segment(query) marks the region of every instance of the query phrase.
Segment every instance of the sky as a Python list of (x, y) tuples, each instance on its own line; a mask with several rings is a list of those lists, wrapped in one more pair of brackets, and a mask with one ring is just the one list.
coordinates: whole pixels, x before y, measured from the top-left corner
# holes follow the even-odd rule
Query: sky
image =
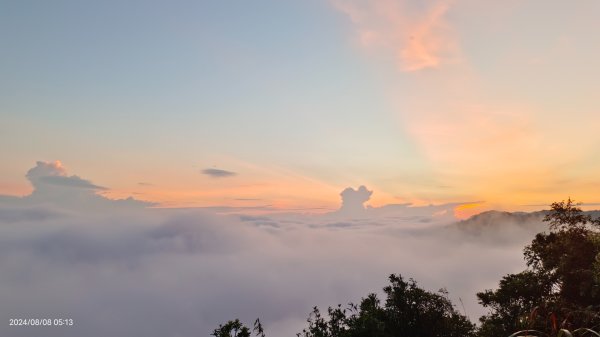
[[(586, 209), (598, 209), (600, 180), (600, 102), (596, 99), (600, 74), (600, 1), (369, 0), (145, 1), (0, 1), (0, 308), (0, 335), (10, 337), (141, 336), (182, 337), (207, 335), (220, 324), (237, 317), (249, 325), (259, 316), (269, 336), (293, 336), (304, 327), (311, 308), (342, 305), (381, 290), (391, 272), (414, 279), (426, 290), (448, 289), (450, 299), (474, 322), (488, 310), (477, 303), (476, 292), (496, 288), (501, 276), (524, 270), (523, 248), (538, 232), (548, 229), (538, 211), (571, 196)], [(11, 318), (73, 318), (74, 327), (14, 327), (6, 324)]]
[(469, 203), (467, 215), (488, 209), (533, 210), (570, 196), (585, 203), (597, 202), (600, 162), (600, 105), (598, 101), (600, 5), (597, 1), (473, 1), (347, 0), (175, 1), (1, 1), (0, 6), (0, 155), (0, 195), (28, 196), (34, 188), (23, 174), (38, 161), (59, 164), (90, 179), (97, 193), (112, 199), (133, 198), (153, 203), (154, 207), (267, 207), (283, 211), (327, 212), (338, 208), (342, 189), (364, 185), (374, 192), (368, 203), (373, 206), (410, 203), (415, 205)]

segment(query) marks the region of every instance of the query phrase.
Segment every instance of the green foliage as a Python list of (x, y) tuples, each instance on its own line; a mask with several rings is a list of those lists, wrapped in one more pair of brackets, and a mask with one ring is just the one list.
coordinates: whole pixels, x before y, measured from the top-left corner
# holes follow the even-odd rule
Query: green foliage
[[(309, 326), (296, 336), (300, 337), (396, 337), (401, 336), (466, 337), (475, 336), (475, 327), (467, 318), (456, 311), (447, 296), (447, 292), (442, 289), (437, 294), (419, 288), (414, 280), (405, 281), (400, 275), (390, 275), (390, 284), (383, 289), (386, 295), (386, 300), (383, 306), (376, 294), (370, 294), (361, 300), (360, 305), (350, 304), (345, 309), (340, 305), (334, 308), (328, 308), (326, 315), (322, 315), (318, 308), (314, 307), (307, 320)], [(250, 337), (250, 330), (236, 319), (218, 327), (211, 335), (217, 337)], [(265, 337), (261, 324), (257, 319), (254, 330), (256, 336)]]
[(540, 302), (548, 300), (551, 296), (551, 283), (546, 279), (538, 274), (531, 271), (525, 271), (521, 273), (507, 275), (501, 279), (499, 289), (495, 291), (487, 290), (477, 294), (479, 300), (482, 305), (491, 309), (491, 313), (480, 320), (482, 324), (479, 330), (480, 336), (506, 336), (512, 332), (526, 328), (531, 328), (525, 318), (527, 314), (535, 311)]
[(321, 314), (318, 308), (314, 308), (308, 319), (309, 326), (296, 336), (301, 337), (377, 337), (410, 336), (463, 337), (474, 336), (475, 327), (467, 318), (456, 311), (448, 298), (445, 290), (435, 293), (429, 292), (418, 287), (414, 280), (405, 281), (400, 275), (391, 275), (389, 278), (390, 284), (383, 289), (386, 295), (386, 302), (382, 305), (376, 294), (371, 294), (361, 300), (360, 305), (350, 304), (348, 308), (344, 309), (339, 305), (334, 308), (329, 307), (326, 318)]
[(600, 226), (600, 219), (594, 219), (590, 216), (583, 213), (583, 212), (571, 198), (568, 198), (567, 201), (556, 202), (551, 204), (551, 211), (545, 215), (544, 221), (548, 222), (552, 231), (564, 232), (567, 231), (580, 231), (584, 232), (589, 229), (590, 226), (595, 227)]
[(520, 273), (507, 275), (501, 281), (497, 290), (487, 290), (477, 294), (481, 304), (490, 309), (490, 313), (480, 319), (482, 324), (479, 330), (479, 336), (507, 336), (515, 331), (523, 329), (543, 331), (546, 335), (557, 336), (563, 328), (564, 335), (575, 327), (593, 327), (600, 323), (599, 314), (600, 304), (600, 235), (597, 230), (600, 221), (585, 214), (572, 200), (568, 200), (552, 204), (552, 208), (543, 219), (550, 224), (550, 233), (538, 233), (533, 241), (523, 250), (528, 269)]

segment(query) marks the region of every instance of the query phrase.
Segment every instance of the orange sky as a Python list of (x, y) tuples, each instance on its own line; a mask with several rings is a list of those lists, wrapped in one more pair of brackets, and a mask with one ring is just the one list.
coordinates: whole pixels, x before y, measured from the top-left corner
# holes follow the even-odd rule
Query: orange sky
[[(4, 18), (19, 33), (5, 36), (8, 62), (2, 62), (0, 85), (7, 89), (0, 104), (0, 152), (4, 157), (0, 172), (0, 194), (25, 195), (32, 190), (23, 174), (38, 161), (63, 161), (70, 171), (108, 189), (102, 192), (110, 198), (132, 197), (157, 202), (165, 207), (216, 206), (269, 206), (284, 209), (337, 209), (343, 188), (364, 185), (375, 192), (368, 204), (375, 206), (405, 202), (421, 205), (460, 202), (470, 203), (456, 210), (460, 216), (489, 209), (532, 210), (568, 197), (587, 203), (598, 202), (600, 159), (600, 104), (597, 100), (600, 48), (596, 41), (600, 26), (597, 2), (571, 3), (541, 1), (409, 0), (327, 0), (273, 5), (263, 12), (243, 15), (220, 5), (195, 4), (168, 17), (161, 8), (150, 7), (133, 25), (125, 16), (116, 18), (110, 6), (98, 5), (97, 15), (105, 20), (68, 15), (70, 8), (55, 8), (49, 13), (35, 13), (36, 27), (12, 17)], [(218, 177), (205, 174), (207, 168), (232, 173)], [(216, 13), (236, 17), (226, 24)], [(273, 17), (282, 18), (277, 27), (267, 22)], [(117, 19), (114, 27), (104, 23)]]

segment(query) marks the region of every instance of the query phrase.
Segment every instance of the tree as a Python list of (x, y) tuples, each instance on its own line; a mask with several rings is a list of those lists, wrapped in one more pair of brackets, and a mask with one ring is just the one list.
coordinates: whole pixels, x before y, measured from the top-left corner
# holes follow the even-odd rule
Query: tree
[(447, 296), (447, 292), (442, 289), (437, 294), (419, 288), (414, 280), (405, 281), (402, 276), (392, 274), (389, 278), (390, 284), (383, 289), (387, 297), (383, 307), (376, 294), (370, 294), (362, 300), (359, 306), (350, 303), (348, 310), (342, 309), (340, 304), (335, 308), (328, 308), (328, 319), (324, 318), (316, 306), (308, 319), (309, 327), (301, 332), (297, 337), (372, 337), (413, 336), (464, 337), (473, 336), (475, 326), (464, 316), (458, 313)]
[[(326, 315), (322, 315), (318, 308), (314, 307), (307, 320), (309, 326), (296, 336), (300, 337), (395, 337), (402, 336), (411, 337), (415, 336), (432, 337), (465, 337), (474, 336), (475, 326), (464, 316), (457, 312), (448, 297), (448, 292), (442, 289), (437, 294), (419, 288), (414, 280), (405, 281), (402, 276), (392, 274), (389, 278), (390, 284), (383, 289), (386, 295), (386, 299), (383, 306), (376, 294), (370, 294), (361, 300), (360, 305), (350, 304), (347, 309), (339, 305), (333, 308), (329, 307)], [(212, 335), (216, 337), (250, 337), (250, 331), (237, 320), (226, 323), (213, 331)], [(262, 326), (260, 331), (263, 337)]]
[[(486, 290), (477, 294), (480, 303), (491, 311), (480, 319), (481, 325), (478, 330), (467, 318), (456, 311), (444, 289), (434, 293), (419, 288), (414, 280), (405, 281), (402, 276), (392, 274), (389, 278), (390, 284), (383, 289), (386, 296), (383, 305), (376, 294), (370, 294), (357, 305), (350, 303), (348, 308), (330, 307), (324, 316), (316, 306), (308, 317), (308, 326), (297, 337), (468, 337), (472, 336), (495, 337), (523, 335), (568, 336), (576, 334), (600, 335), (588, 328), (598, 329), (600, 325), (600, 218), (595, 219), (585, 213), (570, 199), (552, 204), (543, 221), (549, 222), (549, 233), (539, 233), (523, 251), (527, 267), (524, 272), (503, 276), (497, 290)], [(214, 330), (212, 335), (216, 337), (250, 337), (250, 330), (236, 320)], [(257, 319), (254, 331), (259, 336), (264, 337), (262, 327)]]
[[(250, 329), (240, 322), (238, 318), (234, 320), (231, 320), (215, 329), (211, 335), (217, 337), (250, 337), (251, 335)], [(261, 337), (265, 337), (262, 325), (258, 318), (254, 323), (254, 329), (255, 335)]]
[(518, 330), (527, 329), (536, 329), (553, 335), (561, 328), (588, 327), (600, 324), (599, 314), (600, 308), (600, 235), (598, 231), (599, 219), (594, 219), (585, 213), (570, 199), (553, 204), (543, 220), (549, 223), (550, 233), (538, 233), (531, 243), (523, 250), (528, 269), (520, 273), (507, 275), (501, 281), (497, 290), (487, 290), (477, 294), (480, 303), (490, 309), (490, 313), (480, 318), (482, 324), (479, 332), (479, 336), (507, 336)]

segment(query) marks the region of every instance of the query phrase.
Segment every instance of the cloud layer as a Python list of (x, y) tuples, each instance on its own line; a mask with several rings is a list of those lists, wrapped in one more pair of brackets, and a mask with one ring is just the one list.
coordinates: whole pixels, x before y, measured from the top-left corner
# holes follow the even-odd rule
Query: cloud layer
[[(78, 212), (72, 211), (78, 204), (63, 194), (43, 195), (53, 202), (32, 203), (28, 197), (16, 200), (0, 199), (0, 317), (9, 318), (73, 318), (76, 324), (71, 327), (10, 327), (5, 324), (0, 326), (0, 335), (11, 337), (130, 336), (190, 336), (207, 335), (220, 323), (236, 317), (250, 323), (259, 316), (272, 336), (293, 336), (304, 327), (306, 316), (314, 305), (324, 307), (358, 300), (369, 292), (379, 291), (390, 272), (416, 278), (427, 289), (448, 288), (454, 301), (462, 297), (468, 314), (475, 318), (483, 311), (475, 302), (474, 292), (494, 286), (501, 275), (522, 269), (521, 248), (538, 228), (539, 218), (533, 217), (517, 225), (512, 215), (483, 216), (467, 223), (453, 224), (452, 210), (456, 205), (413, 207), (409, 205), (390, 205), (378, 208), (362, 207), (372, 193), (365, 186), (343, 192), (345, 205), (350, 199), (363, 210), (358, 215), (335, 212), (323, 215), (297, 214), (245, 215), (242, 208), (236, 215), (215, 215), (210, 211), (197, 209), (181, 210), (125, 208), (107, 200), (104, 208), (89, 208)], [(497, 232), (483, 226), (481, 231), (470, 229), (491, 222), (507, 236), (507, 240), (496, 240)], [(39, 177), (51, 176), (55, 170), (44, 171), (50, 164), (42, 164)], [(68, 187), (69, 191), (82, 191), (77, 187)]]

